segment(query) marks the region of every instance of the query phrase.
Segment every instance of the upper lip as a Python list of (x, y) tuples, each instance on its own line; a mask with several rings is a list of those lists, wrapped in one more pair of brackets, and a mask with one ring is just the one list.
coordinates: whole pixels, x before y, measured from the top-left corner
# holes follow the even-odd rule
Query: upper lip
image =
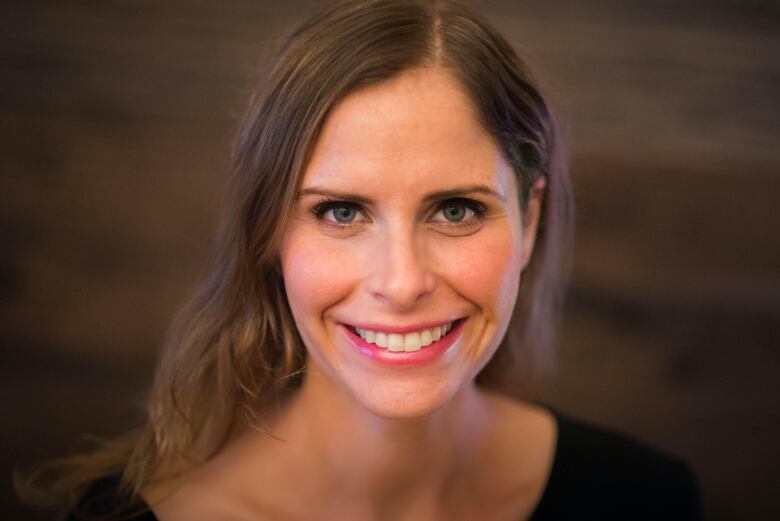
[(353, 328), (390, 333), (402, 334), (414, 332), (448, 325), (460, 319), (454, 319), (452, 320), (448, 320), (431, 322), (427, 322), (410, 325), (401, 326), (395, 325), (383, 325), (375, 323), (361, 322), (363, 323), (345, 323), (343, 324)]

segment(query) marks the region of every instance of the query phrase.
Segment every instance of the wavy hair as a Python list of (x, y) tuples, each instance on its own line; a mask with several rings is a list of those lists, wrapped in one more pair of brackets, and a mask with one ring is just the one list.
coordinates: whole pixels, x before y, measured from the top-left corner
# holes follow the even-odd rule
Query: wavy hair
[[(176, 461), (203, 462), (221, 450), (235, 424), (248, 421), (262, 428), (264, 406), (297, 389), (304, 375), (307, 356), (287, 303), (278, 258), (278, 248), (296, 198), (302, 176), (327, 116), (339, 100), (361, 88), (382, 82), (414, 67), (441, 67), (455, 77), (476, 108), (481, 121), (516, 172), (524, 208), (532, 185), (542, 176), (546, 185), (535, 252), (522, 282), (509, 330), (493, 359), (478, 376), (478, 383), (515, 394), (550, 364), (554, 326), (560, 307), (572, 224), (572, 198), (564, 147), (550, 105), (525, 64), (501, 35), (472, 9), (455, 1), (407, 0), (356, 0), (334, 3), (293, 30), (283, 41), (265, 77), (252, 94), (233, 148), (231, 185), (213, 261), (189, 301), (176, 317), (167, 335), (148, 403), (148, 419), (143, 427), (88, 454), (55, 463), (54, 479), (47, 482), (46, 497), (55, 497), (71, 507), (93, 480), (118, 473), (129, 504), (144, 486), (174, 470)], [(45, 473), (38, 473), (22, 489), (30, 493)]]

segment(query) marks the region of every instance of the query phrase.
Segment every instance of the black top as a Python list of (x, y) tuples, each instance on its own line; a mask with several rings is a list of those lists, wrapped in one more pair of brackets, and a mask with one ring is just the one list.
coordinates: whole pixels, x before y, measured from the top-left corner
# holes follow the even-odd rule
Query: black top
[(689, 466), (682, 461), (660, 452), (627, 436), (565, 417), (555, 412), (558, 425), (558, 436), (555, 459), (545, 491), (530, 521), (582, 519), (617, 520), (700, 520), (702, 516), (698, 483)]
[[(571, 419), (554, 411), (558, 426), (558, 435), (555, 458), (549, 479), (542, 497), (529, 521), (568, 520), (698, 520), (702, 518), (698, 485), (695, 476), (684, 462), (662, 453), (626, 436)], [(81, 514), (72, 513), (67, 521), (98, 520), (159, 521), (143, 502), (128, 516), (127, 512), (116, 512), (118, 477), (114, 476), (95, 483), (79, 504), (78, 510)]]

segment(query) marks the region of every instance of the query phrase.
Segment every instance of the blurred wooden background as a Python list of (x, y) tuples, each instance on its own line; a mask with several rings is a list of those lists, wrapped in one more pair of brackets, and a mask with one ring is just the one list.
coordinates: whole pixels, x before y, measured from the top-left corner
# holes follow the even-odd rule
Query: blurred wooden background
[[(547, 393), (546, 401), (569, 413), (627, 431), (688, 459), (701, 478), (709, 519), (780, 519), (780, 397), (777, 382), (780, 371), (780, 245), (777, 221), (780, 202), (780, 123), (780, 8), (773, 1), (490, 1), (479, 2), (484, 12), (545, 73), (568, 123), (579, 208), (575, 267), (561, 349), (560, 375)], [(136, 423), (165, 327), (200, 271), (211, 245), (232, 132), (253, 76), (260, 72), (266, 46), (292, 21), (311, 11), (314, 2), (140, 0), (91, 2), (5, 2), (0, 9), (0, 69), (2, 76), (0, 132), (0, 410), (0, 511), (5, 519), (34, 519), (16, 502), (10, 488), (10, 468), (77, 448), (82, 432), (110, 437)]]

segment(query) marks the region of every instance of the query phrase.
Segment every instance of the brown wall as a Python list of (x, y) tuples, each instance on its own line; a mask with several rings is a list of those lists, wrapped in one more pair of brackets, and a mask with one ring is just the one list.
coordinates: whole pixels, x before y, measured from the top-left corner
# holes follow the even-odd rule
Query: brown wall
[[(779, 372), (780, 252), (776, 222), (780, 200), (778, 133), (780, 69), (779, 11), (769, 2), (482, 1), (483, 9), (545, 74), (568, 121), (578, 202), (577, 250), (567, 317), (562, 333), (560, 372), (545, 400), (571, 414), (625, 430), (688, 459), (701, 476), (709, 519), (767, 519), (780, 517), (780, 416)], [(0, 442), (0, 509), (8, 519), (25, 517), (10, 492), (10, 468), (77, 447), (80, 434), (114, 435), (136, 422), (164, 329), (201, 269), (213, 237), (231, 133), (253, 73), (259, 71), (265, 43), (312, 6), (313, 2), (142, 1), (130, 2), (18, 2), (0, 8), (0, 71), (2, 78), (0, 133), (0, 417), (5, 419)]]

